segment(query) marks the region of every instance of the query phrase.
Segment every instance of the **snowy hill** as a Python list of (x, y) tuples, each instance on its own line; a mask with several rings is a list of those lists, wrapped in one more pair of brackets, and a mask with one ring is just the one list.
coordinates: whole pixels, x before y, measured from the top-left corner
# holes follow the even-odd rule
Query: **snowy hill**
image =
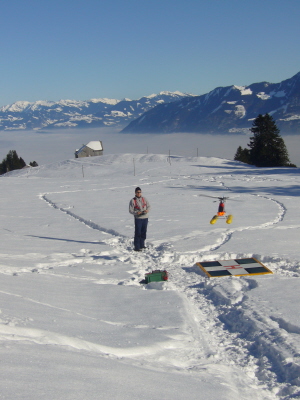
[(179, 100), (185, 97), (191, 97), (192, 95), (182, 93), (178, 92), (163, 92), (143, 97), (137, 100), (133, 100), (127, 99), (121, 100), (102, 98), (85, 101), (67, 100), (61, 100), (57, 102), (47, 101), (38, 101), (34, 102), (20, 101), (0, 108), (0, 130), (24, 130), (33, 129), (37, 130), (46, 129), (79, 128), (86, 128), (112, 126), (123, 127), (131, 121), (158, 104), (162, 104)]
[[(219, 158), (186, 158), (163, 155), (123, 154), (72, 160), (11, 172), (1, 177), (1, 257), (0, 274), (1, 398), (19, 400), (146, 399), (180, 400), (184, 399), (239, 400), (297, 399), (300, 392), (300, 368), (299, 347), (300, 317), (298, 304), (300, 284), (300, 257), (297, 237), (300, 226), (298, 218), (300, 178), (298, 169), (262, 169)], [(207, 278), (201, 271), (196, 262), (256, 257), (274, 273), (266, 276)], [(127, 209), (137, 184), (153, 206), (149, 218), (147, 250), (139, 254), (132, 252), (133, 220)], [(235, 216), (230, 226), (220, 219), (215, 226), (208, 223), (218, 208), (212, 196), (229, 196), (226, 210)], [(140, 285), (145, 273), (156, 269), (167, 269), (170, 281)]]
[(291, 78), (278, 83), (261, 82), (252, 84), (248, 86), (237, 86), (219, 87), (204, 95), (183, 99), (174, 103), (159, 105), (130, 123), (123, 131), (134, 133), (157, 132), (155, 133), (170, 132), (225, 133), (248, 133), (254, 119), (260, 114), (268, 113), (273, 116), (279, 129), (285, 134), (300, 134), (300, 72)]

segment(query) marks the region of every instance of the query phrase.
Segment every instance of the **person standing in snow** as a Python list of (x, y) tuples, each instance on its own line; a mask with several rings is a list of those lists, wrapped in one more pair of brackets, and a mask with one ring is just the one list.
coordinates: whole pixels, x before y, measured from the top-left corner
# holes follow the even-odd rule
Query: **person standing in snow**
[(148, 201), (145, 197), (142, 197), (142, 192), (140, 187), (135, 188), (135, 197), (130, 200), (129, 207), (129, 213), (134, 215), (135, 226), (134, 241), (134, 251), (141, 251), (146, 248), (145, 246), (145, 242), (147, 230), (148, 220), (148, 214), (150, 210), (150, 205)]

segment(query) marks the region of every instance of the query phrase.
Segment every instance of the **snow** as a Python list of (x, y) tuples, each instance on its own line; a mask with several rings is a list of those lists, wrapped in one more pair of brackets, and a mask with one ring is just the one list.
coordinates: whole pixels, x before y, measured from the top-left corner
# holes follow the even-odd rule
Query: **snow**
[(32, 110), (35, 110), (41, 107), (52, 107), (55, 103), (50, 101), (46, 101), (40, 100), (42, 101), (37, 101), (33, 103), (30, 104), (32, 104), (31, 107)]
[(19, 112), (24, 110), (32, 104), (34, 104), (27, 101), (18, 101), (10, 105), (8, 105), (1, 107), (0, 111), (4, 112), (8, 111), (15, 112)]
[[(258, 400), (299, 398), (300, 320), (298, 308), (300, 283), (298, 235), (300, 224), (298, 218), (300, 183), (299, 169), (259, 169), (225, 159), (210, 157), (181, 157), (153, 154), (144, 155), (129, 153), (68, 160), (12, 172), (1, 177), (2, 193), (1, 199), (0, 324), (1, 354), (0, 381), (2, 399), (74, 400), (91, 399), (161, 399)], [(267, 276), (206, 278), (195, 262), (255, 256), (275, 274)], [(137, 184), (153, 206), (149, 218), (147, 251), (137, 254), (133, 252), (133, 218), (128, 212), (128, 205)], [(228, 212), (235, 216), (231, 226), (220, 220), (215, 226), (208, 223), (217, 210), (217, 204), (210, 196), (230, 196), (226, 204)], [(152, 283), (146, 286), (140, 284), (146, 273), (156, 269), (167, 269), (170, 281)]]
[[(158, 95), (156, 94), (153, 93), (153, 94), (146, 96), (144, 96), (141, 98), (139, 100), (143, 98), (143, 97), (151, 99), (152, 98), (156, 97)], [(160, 92), (159, 94), (161, 94)]]
[(263, 100), (267, 100), (271, 98), (272, 96), (269, 94), (264, 93), (266, 92), (261, 92), (256, 95), (256, 96)]
[[(106, 118), (107, 116), (118, 117), (127, 117), (131, 115), (133, 115), (129, 112), (128, 111), (126, 115), (125, 113), (120, 111), (114, 110), (107, 114), (105, 114)], [(133, 109), (132, 106), (131, 109)]]
[[(88, 123), (92, 123), (94, 121), (98, 120), (102, 120), (102, 118), (96, 117), (95, 116), (91, 114), (87, 115), (80, 115), (72, 114), (74, 115), (70, 118), (69, 122), (73, 123), (73, 122), (75, 123), (75, 121), (86, 121)], [(79, 124), (74, 124), (77, 126)], [(57, 126), (60, 124), (56, 124)]]
[(7, 129), (8, 131), (11, 130), (25, 130), (26, 128), (26, 124), (18, 124), (20, 125), (15, 125), (12, 127)]
[[(216, 107), (211, 113), (211, 114), (215, 113), (225, 105), (223, 104), (227, 104), (226, 103), (225, 101), (222, 101), (219, 106)], [(228, 110), (224, 110), (224, 111), (228, 113)], [(231, 111), (230, 109), (229, 111)]]
[(117, 99), (101, 98), (92, 98), (94, 99), (90, 99), (89, 102), (96, 103), (105, 103), (111, 105), (115, 105), (121, 101)]
[[(228, 132), (233, 133), (239, 133), (245, 135), (249, 135), (250, 131), (249, 128), (232, 128), (228, 130), (230, 131)], [(250, 120), (249, 118), (248, 121)]]
[(86, 146), (94, 150), (103, 150), (103, 148), (101, 142), (102, 141), (90, 141)]
[(148, 96), (144, 96), (145, 98), (149, 98), (150, 99), (160, 95), (164, 95), (173, 97), (180, 96), (195, 96), (197, 95), (183, 93), (179, 91), (169, 92), (171, 91), (162, 91), (157, 94), (152, 94)]
[(246, 110), (244, 106), (242, 105), (236, 105), (235, 108), (234, 112), (237, 117), (241, 118), (245, 117), (246, 113)]
[(267, 100), (273, 97), (285, 97), (286, 95), (285, 91), (279, 91), (277, 92), (273, 91), (268, 94), (264, 93), (266, 92), (261, 92), (256, 95), (258, 97), (262, 99), (263, 100)]
[(285, 118), (279, 119), (281, 122), (281, 120), (285, 121), (289, 121), (296, 120), (300, 119), (300, 115), (292, 115), (292, 116)]
[(58, 127), (71, 127), (69, 128), (73, 127), (73, 128), (77, 126), (78, 124), (68, 121), (67, 122), (59, 123), (54, 124)]
[(244, 86), (240, 86), (234, 85), (233, 87), (236, 89), (240, 90), (242, 96), (243, 95), (252, 95), (253, 91), (252, 93), (251, 89)]
[(252, 95), (253, 92), (252, 92), (250, 88), (247, 88), (241, 91), (242, 96), (243, 95)]
[(56, 103), (58, 104), (65, 107), (65, 106), (70, 107), (82, 108), (83, 107), (88, 107), (88, 103), (84, 101), (80, 101), (67, 99), (64, 99), (60, 100)]
[(138, 121), (138, 125), (139, 124), (146, 118), (146, 115), (144, 115), (141, 117), (140, 118)]

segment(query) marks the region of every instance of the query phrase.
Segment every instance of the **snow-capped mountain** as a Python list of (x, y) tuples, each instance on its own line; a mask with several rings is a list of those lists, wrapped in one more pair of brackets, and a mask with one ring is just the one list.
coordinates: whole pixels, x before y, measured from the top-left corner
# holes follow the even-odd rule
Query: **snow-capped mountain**
[(237, 86), (219, 87), (204, 95), (186, 98), (173, 103), (159, 105), (147, 112), (124, 128), (123, 132), (143, 133), (148, 132), (188, 132), (211, 133), (232, 133), (249, 132), (253, 121), (258, 115), (268, 113), (273, 116), (281, 133), (295, 133), (300, 134), (300, 72), (291, 78), (276, 84), (265, 82), (252, 84), (248, 86)]
[(48, 128), (97, 127), (110, 126), (123, 127), (147, 111), (159, 104), (163, 104), (179, 100), (194, 95), (185, 94), (178, 92), (162, 92), (134, 100), (126, 99), (122, 100), (110, 99), (105, 98), (101, 99), (92, 99), (87, 101), (65, 100), (61, 100), (57, 102), (47, 101), (38, 101), (34, 102), (20, 101), (0, 108), (0, 130), (18, 130), (33, 129), (38, 130)]

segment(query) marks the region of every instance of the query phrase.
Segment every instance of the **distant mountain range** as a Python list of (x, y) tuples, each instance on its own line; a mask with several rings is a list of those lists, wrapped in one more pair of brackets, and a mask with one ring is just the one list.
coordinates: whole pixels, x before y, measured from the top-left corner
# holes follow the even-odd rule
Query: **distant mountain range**
[(282, 134), (300, 134), (300, 72), (291, 78), (276, 84), (265, 82), (252, 84), (248, 86), (237, 86), (219, 87), (204, 95), (185, 98), (173, 103), (158, 105), (130, 123), (122, 132), (139, 133), (160, 133), (183, 132), (212, 133), (238, 133), (249, 132), (253, 121), (258, 115), (268, 113), (272, 115)]
[(256, 83), (246, 86), (237, 86), (219, 87), (206, 94), (199, 96), (178, 92), (164, 92), (143, 97), (137, 100), (93, 99), (86, 101), (62, 100), (57, 102), (45, 101), (30, 102), (20, 101), (0, 108), (0, 130), (38, 130), (49, 129), (103, 127), (112, 126), (124, 133), (160, 133), (183, 132), (208, 133), (248, 133), (254, 119), (260, 114), (270, 113), (273, 117), (282, 134), (300, 134), (300, 72), (291, 78), (275, 84), (266, 82)]
[(120, 129), (129, 124), (128, 123), (142, 115), (147, 111), (158, 105), (180, 100), (186, 97), (193, 97), (193, 95), (185, 94), (178, 92), (160, 92), (162, 93), (152, 95), (135, 100), (126, 99), (122, 100), (110, 99), (92, 99), (88, 101), (62, 100), (57, 102), (45, 101), (38, 101), (34, 102), (20, 101), (0, 108), (0, 130), (37, 130), (50, 129), (98, 127), (113, 126)]

